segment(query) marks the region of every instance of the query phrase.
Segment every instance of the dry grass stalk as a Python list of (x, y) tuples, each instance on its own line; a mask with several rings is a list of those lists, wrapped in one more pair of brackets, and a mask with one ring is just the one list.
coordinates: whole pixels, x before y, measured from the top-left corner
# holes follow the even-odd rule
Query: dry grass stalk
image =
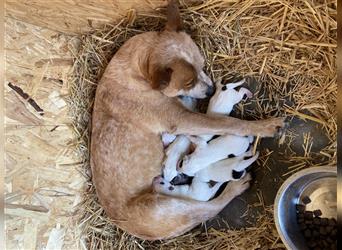
[[(336, 43), (336, 1), (292, 1), (288, 0), (270, 1), (234, 1), (212, 0), (187, 6), (183, 3), (182, 14), (186, 28), (201, 49), (207, 63), (206, 69), (214, 80), (220, 77), (227, 79), (237, 76), (247, 77), (250, 84), (255, 83), (255, 97), (251, 102), (239, 107), (238, 115), (254, 119), (277, 116), (285, 114), (292, 118), (309, 119), (319, 124), (326, 133), (330, 144), (317, 153), (327, 159), (319, 164), (333, 165), (336, 161), (336, 115), (335, 111), (336, 91), (335, 51)], [(72, 94), (70, 102), (75, 128), (79, 136), (78, 148), (84, 162), (84, 172), (89, 180), (83, 203), (80, 207), (81, 218), (79, 224), (83, 237), (90, 249), (106, 248), (113, 249), (273, 249), (282, 248), (268, 209), (258, 222), (255, 228), (249, 228), (241, 230), (220, 230), (210, 229), (204, 233), (198, 228), (182, 236), (166, 241), (148, 242), (137, 239), (128, 235), (112, 225), (97, 202), (93, 186), (90, 179), (88, 142), (89, 143), (90, 118), (96, 84), (104, 69), (113, 54), (128, 38), (145, 31), (161, 29), (164, 18), (160, 13), (136, 16), (134, 11), (129, 13), (128, 17), (115, 25), (109, 25), (80, 38), (81, 48), (75, 54), (74, 73), (71, 86)], [(298, 135), (290, 129), (282, 140), (288, 147), (287, 161), (296, 166), (288, 172), (293, 173), (299, 169), (315, 164), (312, 160), (311, 146), (308, 138), (305, 139), (303, 156), (291, 151), (291, 143)], [(268, 168), (269, 150), (260, 157), (259, 162)]]

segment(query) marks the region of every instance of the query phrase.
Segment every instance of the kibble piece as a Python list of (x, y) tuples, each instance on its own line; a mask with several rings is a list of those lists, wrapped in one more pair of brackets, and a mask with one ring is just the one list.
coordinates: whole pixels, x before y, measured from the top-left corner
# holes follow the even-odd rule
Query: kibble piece
[(307, 229), (304, 231), (304, 236), (305, 238), (309, 238), (313, 236), (312, 235), (311, 230)]
[(304, 213), (305, 211), (305, 206), (301, 204), (296, 204), (296, 210), (300, 213)]
[(316, 230), (314, 230), (313, 233), (313, 237), (318, 237), (319, 236), (319, 232)]
[(299, 213), (297, 216), (298, 219), (304, 219), (304, 214), (303, 213)]
[(324, 227), (320, 227), (320, 229), (319, 233), (324, 236), (327, 235), (327, 232), (325, 228)]
[(331, 226), (327, 226), (326, 229), (327, 233), (330, 233), (333, 229), (333, 227)]
[(336, 219), (332, 218), (331, 219), (330, 218), (328, 222), (329, 226), (335, 226), (336, 224)]
[(320, 225), (321, 223), (321, 219), (317, 217), (316, 216), (313, 220), (313, 224), (316, 225)]
[(307, 196), (306, 196), (302, 198), (302, 202), (306, 205), (310, 203), (311, 201), (311, 199)]
[(307, 228), (307, 225), (303, 223), (299, 225), (300, 230), (303, 231)]
[(327, 226), (329, 221), (328, 218), (322, 218), (321, 221), (321, 225), (323, 226)]
[(313, 223), (313, 220), (307, 219), (306, 221), (305, 219), (305, 224), (310, 225), (314, 224)]
[(314, 248), (317, 244), (315, 240), (311, 240), (308, 242), (308, 246), (311, 248)]
[(317, 209), (319, 210), (315, 210), (313, 211), (314, 215), (314, 216), (318, 217), (322, 215), (322, 214), (321, 210)]
[(324, 247), (328, 247), (329, 245), (329, 244), (326, 240), (322, 240)]
[(309, 220), (313, 218), (313, 212), (311, 211), (305, 211), (304, 215), (305, 219), (309, 219)]

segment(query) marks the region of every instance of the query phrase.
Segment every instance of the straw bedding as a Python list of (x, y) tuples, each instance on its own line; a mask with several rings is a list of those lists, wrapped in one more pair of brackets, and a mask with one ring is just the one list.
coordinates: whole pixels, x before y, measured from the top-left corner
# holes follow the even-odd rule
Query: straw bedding
[[(237, 107), (235, 115), (242, 118), (257, 119), (275, 116), (287, 115), (290, 120), (296, 119), (304, 123), (309, 121), (318, 124), (322, 132), (326, 135), (328, 143), (317, 152), (310, 152), (314, 140), (309, 132), (303, 135), (303, 144), (301, 153), (291, 149), (292, 141), (299, 136), (294, 128), (289, 129), (279, 142), (288, 148), (284, 157), (291, 165), (287, 171), (289, 174), (303, 168), (315, 165), (336, 165), (336, 116), (335, 105), (337, 92), (335, 59), (336, 39), (336, 1), (323, 0), (318, 2), (309, 0), (247, 1), (210, 0), (189, 4), (182, 3), (181, 10), (186, 29), (200, 48), (207, 62), (206, 70), (214, 80), (219, 78), (246, 77), (255, 94), (251, 101)], [(276, 232), (272, 217), (272, 207), (267, 207), (256, 223), (255, 227), (238, 230), (223, 229), (219, 230), (211, 229), (203, 230), (199, 227), (188, 233), (175, 239), (152, 242), (142, 241), (129, 235), (113, 226), (98, 203), (91, 180), (88, 151), (91, 113), (96, 85), (108, 62), (119, 47), (129, 38), (144, 31), (161, 30), (165, 21), (164, 13), (158, 11), (153, 14), (136, 14), (134, 10), (127, 12), (127, 17), (119, 22), (94, 31), (79, 38), (81, 45), (78, 50), (74, 50), (75, 62), (71, 79), (71, 97), (69, 102), (76, 132), (79, 137), (78, 151), (84, 162), (82, 171), (88, 180), (82, 203), (79, 207), (77, 223), (81, 233), (81, 243), (91, 249), (280, 249), (284, 248)], [(267, 158), (271, 152), (266, 150), (260, 158), (258, 164), (269, 169)]]

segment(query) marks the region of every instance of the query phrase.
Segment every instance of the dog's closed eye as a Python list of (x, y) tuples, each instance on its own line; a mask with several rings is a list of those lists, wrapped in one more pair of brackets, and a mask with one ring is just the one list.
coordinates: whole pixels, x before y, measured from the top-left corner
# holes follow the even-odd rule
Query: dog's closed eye
[(184, 89), (187, 89), (185, 90), (193, 88), (195, 84), (195, 80), (194, 79), (188, 82), (184, 85)]

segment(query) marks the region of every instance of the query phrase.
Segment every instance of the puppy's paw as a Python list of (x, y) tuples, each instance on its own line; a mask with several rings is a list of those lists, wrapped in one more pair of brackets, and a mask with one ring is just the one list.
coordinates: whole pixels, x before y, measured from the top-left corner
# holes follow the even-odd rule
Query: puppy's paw
[(158, 185), (163, 185), (165, 180), (164, 179), (161, 175), (157, 175), (159, 176), (154, 177), (152, 181), (152, 186), (154, 187)]
[(252, 178), (250, 173), (246, 173), (241, 179), (236, 181), (232, 181), (228, 183), (227, 188), (230, 188), (234, 195), (235, 196), (237, 196), (241, 194), (245, 191), (250, 187), (250, 182), (252, 179)]
[(153, 189), (155, 192), (167, 194), (174, 190), (174, 186), (167, 181), (161, 176), (160, 175), (153, 178), (152, 185)]
[(246, 88), (242, 87), (242, 89), (241, 87), (239, 91), (242, 95), (244, 99), (245, 97), (246, 95), (246, 99), (252, 98), (253, 97), (253, 93), (249, 90)]

